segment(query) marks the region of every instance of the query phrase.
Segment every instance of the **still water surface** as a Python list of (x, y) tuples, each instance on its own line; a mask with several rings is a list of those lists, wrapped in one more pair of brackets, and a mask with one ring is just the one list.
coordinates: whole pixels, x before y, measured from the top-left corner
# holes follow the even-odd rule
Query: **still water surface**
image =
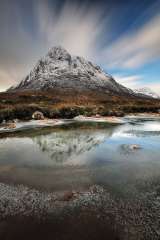
[[(40, 189), (59, 191), (73, 189), (82, 190), (94, 184), (98, 184), (103, 186), (113, 193), (125, 196), (133, 196), (142, 191), (142, 187), (151, 186), (156, 182), (160, 182), (160, 120), (150, 120), (134, 118), (129, 120), (126, 124), (116, 126), (100, 124), (90, 124), (82, 123), (77, 125), (72, 124), (54, 129), (49, 128), (28, 132), (18, 133), (11, 136), (0, 138), (0, 181), (15, 184), (23, 184)], [(141, 149), (134, 150), (130, 149), (130, 144), (138, 144)]]

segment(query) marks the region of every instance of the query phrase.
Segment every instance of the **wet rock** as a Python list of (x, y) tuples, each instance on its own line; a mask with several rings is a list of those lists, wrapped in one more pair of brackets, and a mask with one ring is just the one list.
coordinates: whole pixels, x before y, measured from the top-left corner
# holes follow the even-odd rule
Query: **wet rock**
[(119, 147), (121, 147), (122, 152), (127, 153), (132, 153), (141, 149), (143, 148), (139, 145), (137, 144), (123, 144)]
[(130, 146), (129, 144), (129, 149), (133, 150), (137, 150), (141, 149), (141, 146), (137, 144), (131, 144)]

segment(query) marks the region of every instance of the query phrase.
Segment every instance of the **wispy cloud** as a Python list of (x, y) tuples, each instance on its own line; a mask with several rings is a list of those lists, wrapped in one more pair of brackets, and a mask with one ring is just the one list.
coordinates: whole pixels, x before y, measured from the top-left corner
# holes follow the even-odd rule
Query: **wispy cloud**
[[(32, 67), (38, 59), (44, 55), (52, 46), (60, 45), (66, 48), (71, 54), (85, 56), (83, 57), (91, 58), (96, 55), (100, 42), (101, 36), (105, 26), (103, 18), (104, 10), (97, 5), (81, 4), (77, 2), (65, 1), (60, 10), (58, 9), (55, 2), (55, 6), (51, 6), (48, 0), (44, 1), (43, 0), (33, 1), (32, 9), (33, 11), (32, 22), (34, 19), (34, 29), (28, 29), (24, 22), (24, 17), (20, 6), (11, 2), (1, 0), (3, 1), (2, 8), (0, 11), (0, 19), (3, 24), (3, 31), (1, 32), (0, 53), (0, 71), (4, 73), (14, 79), (13, 68), (17, 74), (17, 81), (20, 81)], [(0, 81), (9, 88), (9, 81), (6, 81), (3, 73), (0, 79)], [(27, 26), (30, 28), (33, 26)]]
[(121, 84), (129, 88), (133, 89), (137, 88), (141, 86), (141, 81), (143, 78), (143, 76), (137, 75), (126, 75), (128, 76), (120, 75), (114, 75), (115, 80)]
[[(116, 31), (116, 27), (113, 28), (118, 20), (124, 13), (109, 8), (106, 3), (105, 5), (95, 4), (90, 4), (89, 1), (79, 2), (81, 1), (71, 1), (67, 0), (62, 2), (61, 8), (57, 7), (60, 1), (39, 0), (27, 1), (32, 3), (29, 7), (28, 12), (19, 4), (24, 1), (16, 0), (1, 0), (0, 17), (1, 37), (0, 44), (0, 88), (7, 88), (13, 83), (22, 79), (28, 72), (39, 58), (45, 54), (53, 45), (62, 45), (71, 53), (75, 55), (80, 55), (92, 60), (99, 64), (104, 68), (133, 69), (160, 58), (160, 15), (152, 17), (149, 21), (144, 23), (132, 32), (129, 28), (127, 33), (118, 36), (114, 42), (111, 42), (112, 36)], [(135, 72), (134, 76), (118, 76), (121, 83), (127, 86), (134, 86), (140, 82), (134, 78), (140, 78)], [(115, 21), (112, 26), (113, 21)]]
[(134, 89), (138, 89), (143, 88), (145, 87), (150, 89), (156, 93), (160, 95), (160, 83), (155, 83), (153, 82), (149, 83), (145, 83), (144, 85), (144, 76), (140, 75), (114, 75), (114, 77), (116, 80), (116, 81), (125, 86), (134, 90)]
[(10, 73), (6, 71), (0, 70), (0, 84), (1, 82), (0, 87), (0, 92), (4, 91), (6, 90), (6, 86), (10, 86), (14, 84), (16, 84), (17, 79), (15, 75), (14, 74), (10, 74)]
[(72, 2), (66, 1), (59, 13), (55, 7), (52, 11), (48, 3), (47, 2), (41, 1), (38, 5), (38, 7), (36, 2), (35, 11), (38, 22), (38, 28), (40, 33), (43, 37), (47, 45), (51, 46), (59, 44), (66, 48), (71, 54), (81, 55), (85, 57), (90, 57), (97, 48), (98, 43), (102, 34), (104, 26), (103, 23), (103, 9), (99, 7), (94, 5), (92, 6), (84, 4), (80, 4), (77, 2)]
[(147, 84), (146, 87), (148, 87), (155, 92), (160, 95), (160, 83), (149, 83), (151, 84)]
[(103, 57), (103, 61), (107, 62), (110, 66), (110, 67), (123, 68), (136, 68), (160, 58), (160, 15), (158, 15), (154, 17), (147, 23), (139, 29), (131, 33), (129, 32), (116, 41), (110, 46), (105, 49), (104, 50)]

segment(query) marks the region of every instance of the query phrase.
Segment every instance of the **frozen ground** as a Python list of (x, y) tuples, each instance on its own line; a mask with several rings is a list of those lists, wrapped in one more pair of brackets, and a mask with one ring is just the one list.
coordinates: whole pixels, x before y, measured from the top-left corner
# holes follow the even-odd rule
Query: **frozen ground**
[[(66, 221), (71, 221), (76, 227), (76, 221), (80, 221), (81, 218), (89, 219), (97, 219), (98, 223), (103, 226), (104, 223), (111, 228), (113, 233), (116, 233), (119, 238), (112, 238), (115, 239), (124, 239), (128, 240), (133, 239), (137, 240), (142, 239), (152, 239), (157, 240), (160, 238), (159, 223), (159, 210), (158, 199), (151, 198), (151, 195), (146, 197), (140, 195), (139, 199), (132, 201), (127, 200), (115, 199), (105, 190), (99, 186), (93, 186), (87, 191), (79, 193), (73, 191), (72, 193), (48, 193), (42, 192), (22, 186), (13, 186), (0, 183), (0, 228), (3, 222), (13, 218), (30, 218), (37, 219), (38, 222), (57, 219), (69, 219)], [(83, 221), (84, 227), (86, 223)], [(63, 229), (61, 229), (62, 233)]]

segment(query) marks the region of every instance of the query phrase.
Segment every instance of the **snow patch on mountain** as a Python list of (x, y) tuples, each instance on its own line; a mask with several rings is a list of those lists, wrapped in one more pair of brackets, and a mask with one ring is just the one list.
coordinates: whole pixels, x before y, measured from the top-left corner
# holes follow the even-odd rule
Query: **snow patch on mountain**
[(83, 57), (75, 56), (70, 55), (64, 48), (60, 47), (53, 47), (47, 54), (45, 57), (41, 58), (31, 72), (15, 87), (10, 88), (9, 91), (34, 90), (45, 90), (57, 88), (68, 89), (72, 89), (84, 91), (85, 90), (97, 90), (102, 91), (106, 93), (110, 92), (114, 92), (122, 94), (134, 94), (132, 90), (128, 89), (121, 85), (116, 82), (112, 77), (112, 76), (106, 73), (98, 66), (89, 61), (85, 60)]
[(153, 97), (151, 98), (159, 99), (160, 97), (160, 95), (159, 95), (153, 91), (149, 88), (148, 87), (144, 87), (144, 88), (135, 89), (134, 92), (138, 94), (142, 94), (146, 96)]

